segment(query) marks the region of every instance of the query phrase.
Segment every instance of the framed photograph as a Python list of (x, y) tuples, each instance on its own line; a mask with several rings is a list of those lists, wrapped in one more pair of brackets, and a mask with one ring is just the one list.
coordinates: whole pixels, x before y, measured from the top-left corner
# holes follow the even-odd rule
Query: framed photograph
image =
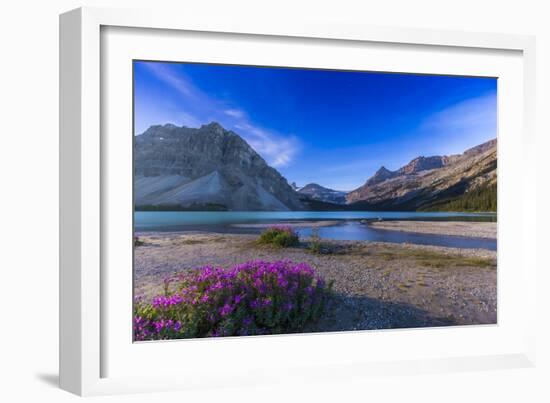
[(536, 222), (527, 191), (534, 179), (514, 168), (528, 161), (533, 145), (531, 129), (534, 84), (534, 39), (525, 36), (349, 26), (328, 23), (284, 24), (266, 21), (216, 21), (158, 12), (85, 8), (62, 14), (60, 21), (61, 142), (60, 384), (65, 390), (84, 395), (329, 379), (383, 372), (393, 374), (530, 366), (534, 358), (532, 307), (534, 303), (535, 266), (532, 239)]

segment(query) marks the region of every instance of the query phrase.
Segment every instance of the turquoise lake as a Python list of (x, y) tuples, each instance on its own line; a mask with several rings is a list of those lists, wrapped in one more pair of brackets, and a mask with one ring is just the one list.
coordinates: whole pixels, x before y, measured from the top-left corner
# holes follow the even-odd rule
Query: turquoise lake
[[(202, 231), (220, 233), (260, 233), (262, 228), (245, 228), (238, 226), (244, 224), (266, 224), (280, 222), (335, 220), (336, 224), (319, 228), (319, 235), (323, 238), (341, 240), (360, 240), (384, 242), (421, 244), (462, 248), (478, 248), (496, 250), (497, 242), (493, 239), (440, 235), (410, 233), (395, 231), (376, 229), (364, 224), (360, 220), (429, 220), (460, 221), (496, 221), (496, 213), (459, 213), (437, 212), (386, 212), (340, 211), (320, 212), (316, 211), (252, 212), (139, 212), (134, 213), (134, 228), (136, 233), (148, 231), (171, 232)], [(297, 230), (301, 236), (310, 236), (311, 228), (302, 228), (298, 226)]]

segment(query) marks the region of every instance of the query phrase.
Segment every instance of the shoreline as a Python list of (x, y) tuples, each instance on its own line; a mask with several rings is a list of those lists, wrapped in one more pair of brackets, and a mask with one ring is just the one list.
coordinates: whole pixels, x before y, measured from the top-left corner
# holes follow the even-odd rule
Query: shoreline
[(460, 249), (435, 246), (362, 241), (345, 241), (323, 240), (323, 253), (313, 253), (307, 249), (310, 238), (302, 238), (299, 247), (279, 248), (259, 246), (255, 243), (257, 236), (248, 234), (166, 233), (140, 233), (140, 238), (145, 244), (135, 248), (134, 268), (135, 296), (147, 299), (162, 293), (164, 279), (180, 272), (208, 265), (227, 268), (249, 260), (264, 260), (268, 261), (285, 260), (307, 263), (328, 281), (334, 281), (334, 296), (329, 314), (311, 328), (303, 331), (332, 331), (496, 323), (496, 252), (482, 249)]
[(151, 233), (168, 234), (241, 234), (258, 235), (266, 228), (279, 225), (291, 227), (303, 236), (307, 236), (318, 230), (324, 240), (347, 240), (371, 242), (383, 242), (395, 244), (408, 243), (420, 245), (428, 245), (450, 247), (459, 249), (480, 248), (496, 250), (496, 222), (456, 221), (386, 220), (345, 219), (321, 220), (301, 220), (281, 220), (265, 222), (251, 222), (229, 223), (217, 225), (195, 225), (191, 224), (169, 228), (152, 228), (145, 230), (136, 230), (135, 235)]
[(364, 224), (376, 229), (423, 234), (456, 236), (489, 239), (497, 239), (497, 222), (491, 222), (457, 221), (431, 221), (409, 220), (388, 220), (386, 221), (369, 221)]

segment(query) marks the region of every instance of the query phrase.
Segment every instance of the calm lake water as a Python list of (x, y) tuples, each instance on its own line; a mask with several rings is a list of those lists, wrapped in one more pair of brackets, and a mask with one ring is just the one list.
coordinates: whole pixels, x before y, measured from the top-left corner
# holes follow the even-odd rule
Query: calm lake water
[[(482, 221), (496, 221), (496, 214), (492, 213), (400, 212), (315, 212), (294, 211), (290, 212), (135, 212), (134, 217), (135, 232), (152, 231), (172, 232), (201, 231), (224, 233), (259, 233), (263, 229), (238, 226), (245, 224), (266, 224), (280, 222), (334, 220), (338, 222), (334, 225), (318, 228), (319, 234), (322, 238), (341, 240), (361, 240), (385, 242), (422, 244), (462, 248), (480, 248), (492, 250), (496, 250), (496, 240), (467, 237), (410, 233), (386, 230), (375, 229), (359, 221), (363, 219), (404, 220)], [(302, 228), (298, 226), (297, 230), (301, 236), (308, 236), (312, 233), (310, 228)]]

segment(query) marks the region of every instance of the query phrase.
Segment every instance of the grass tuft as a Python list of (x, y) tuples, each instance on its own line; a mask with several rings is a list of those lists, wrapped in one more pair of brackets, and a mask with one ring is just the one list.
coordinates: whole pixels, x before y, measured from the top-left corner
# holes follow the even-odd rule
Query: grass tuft
[(416, 260), (420, 265), (431, 268), (460, 267), (490, 267), (495, 266), (494, 261), (488, 258), (467, 257), (459, 255), (452, 255), (418, 249), (387, 249), (379, 253), (380, 257), (387, 261), (403, 259), (407, 258)]
[(311, 234), (309, 243), (307, 249), (311, 252), (317, 254), (321, 254), (323, 251), (323, 247), (319, 233), (318, 229), (314, 227)]
[(134, 236), (134, 247), (142, 246), (145, 245), (145, 242), (141, 241), (138, 236)]
[(258, 237), (257, 243), (263, 245), (270, 245), (278, 247), (290, 247), (299, 245), (299, 237), (297, 233), (289, 226), (272, 226), (263, 231), (259, 238)]

